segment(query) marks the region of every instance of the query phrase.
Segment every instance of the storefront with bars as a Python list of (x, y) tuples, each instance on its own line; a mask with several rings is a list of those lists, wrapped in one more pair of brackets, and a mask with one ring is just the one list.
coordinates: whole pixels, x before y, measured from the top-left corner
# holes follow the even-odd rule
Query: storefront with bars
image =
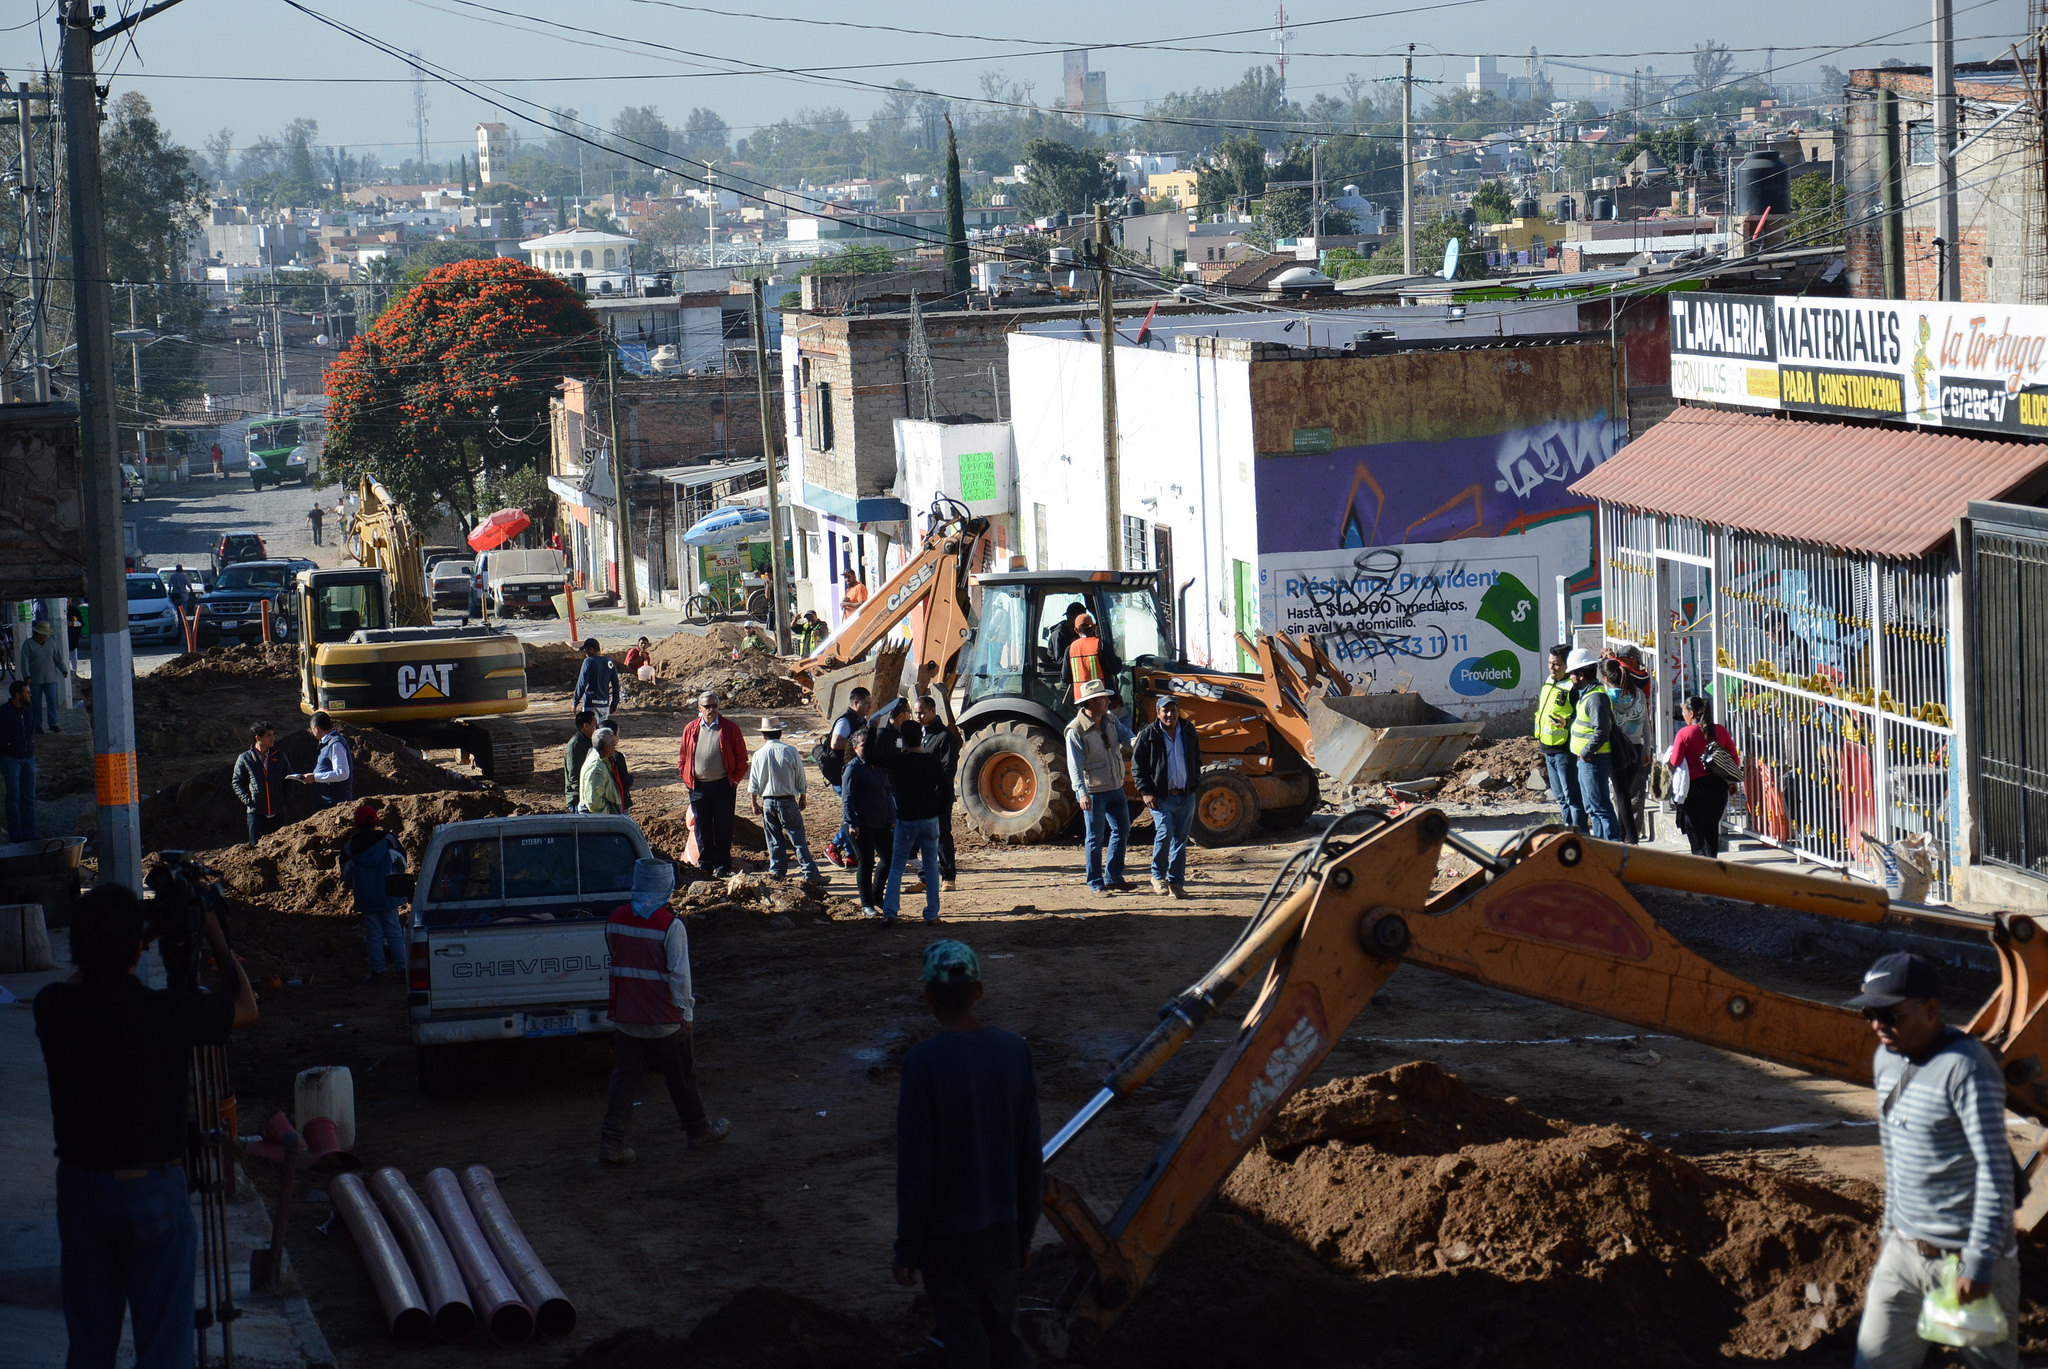
[(1944, 433), (1748, 414), (1685, 405), (1573, 487), (1600, 502), (1607, 637), (1640, 644), (1656, 662), (1658, 750), (1669, 750), (1683, 698), (1703, 694), (1735, 739), (1746, 772), (1731, 818), (1745, 833), (1821, 864), (1877, 878), (1878, 843), (1925, 839), (1935, 872), (1933, 897), (1958, 898), (1966, 871), (1982, 859), (1974, 817), (1977, 800), (1964, 728), (1971, 663), (1957, 525), (1972, 498), (2029, 501), (2043, 494), (2048, 447)]

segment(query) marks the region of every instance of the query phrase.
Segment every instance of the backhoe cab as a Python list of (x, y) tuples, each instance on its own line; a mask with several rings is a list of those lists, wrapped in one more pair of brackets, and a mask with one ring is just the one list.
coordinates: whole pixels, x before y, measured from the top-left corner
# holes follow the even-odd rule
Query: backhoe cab
[(525, 778), (532, 773), (532, 740), (523, 724), (506, 716), (527, 708), (523, 643), (489, 626), (450, 627), (393, 625), (391, 581), (382, 569), (365, 568), (301, 571), (296, 580), (300, 621), (299, 666), (302, 713), (325, 711), (339, 721), (380, 728), (421, 749), (457, 749), (474, 759), (485, 776), (502, 782)]

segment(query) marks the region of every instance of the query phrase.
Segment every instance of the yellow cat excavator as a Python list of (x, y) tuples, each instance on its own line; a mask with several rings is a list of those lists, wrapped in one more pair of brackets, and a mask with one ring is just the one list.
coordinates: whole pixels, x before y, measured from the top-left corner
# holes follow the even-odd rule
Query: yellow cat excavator
[[(1163, 1010), (1151, 1034), (1108, 1074), (1101, 1089), (1043, 1148), (1048, 1167), (1105, 1107), (1133, 1094), (1245, 985), (1259, 986), (1235, 1036), (1137, 1182), (1105, 1221), (1073, 1186), (1048, 1170), (1043, 1210), (1083, 1265), (1050, 1314), (1038, 1313), (1030, 1329), (1047, 1352), (1062, 1355), (1113, 1320), (1139, 1294), (1167, 1251), (1397, 967), (1411, 965), (1853, 1083), (1868, 1084), (1875, 1041), (1856, 1010), (1775, 992), (1723, 971), (1663, 928), (1635, 891), (1646, 888), (1688, 891), (1870, 924), (1896, 915), (1969, 928), (1987, 935), (2001, 968), (2001, 985), (1966, 1023), (2001, 1061), (2013, 1113), (2048, 1122), (2048, 941), (2039, 918), (2015, 913), (1987, 916), (1891, 901), (1882, 889), (1839, 878), (1780, 872), (1595, 840), (1555, 825), (1530, 829), (1496, 852), (1456, 835), (1442, 811), (1422, 808), (1393, 819), (1375, 810), (1352, 810), (1283, 865), (1265, 901), (1223, 958)], [(2048, 1211), (2048, 1184), (2034, 1183), (2017, 1216), (2028, 1230)], [(2040, 1168), (2044, 1128), (2021, 1160), (2030, 1177)], [(1445, 863), (1453, 852), (1471, 865), (1469, 874)]]
[[(1451, 719), (1411, 694), (1362, 695), (1309, 637), (1272, 634), (1236, 639), (1258, 672), (1225, 671), (1182, 662), (1161, 622), (1159, 576), (1151, 571), (1022, 571), (990, 568), (988, 521), (943, 498), (935, 502), (920, 551), (792, 672), (830, 717), (842, 713), (855, 686), (893, 695), (904, 683), (931, 692), (963, 732), (957, 794), (968, 819), (989, 839), (1022, 845), (1050, 840), (1068, 827), (1079, 810), (1065, 768), (1061, 733), (1074, 713), (1068, 670), (1071, 610), (1079, 604), (1098, 625), (1103, 675), (1142, 727), (1154, 697), (1171, 694), (1200, 735), (1205, 768), (1197, 781), (1193, 835), (1206, 846), (1242, 841), (1258, 824), (1282, 830), (1306, 819), (1321, 804), (1318, 770), (1341, 784), (1444, 773), (1480, 731), (1480, 723)], [(912, 680), (901, 678), (906, 658), (917, 662)]]
[(491, 625), (436, 625), (425, 583), (418, 536), (403, 509), (377, 480), (363, 480), (358, 508), (345, 527), (344, 551), (358, 566), (304, 571), (297, 576), (301, 709), (308, 714), (322, 709), (339, 721), (376, 727), (421, 748), (457, 749), (473, 758), (486, 778), (513, 783), (533, 774), (533, 740), (525, 724), (510, 716), (528, 708), (523, 642)]

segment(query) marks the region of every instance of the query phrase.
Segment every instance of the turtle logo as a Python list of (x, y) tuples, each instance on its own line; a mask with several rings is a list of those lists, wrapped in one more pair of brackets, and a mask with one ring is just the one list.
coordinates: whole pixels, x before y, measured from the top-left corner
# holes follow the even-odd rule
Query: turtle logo
[(453, 663), (430, 663), (421, 665), (404, 664), (397, 668), (396, 678), (399, 697), (406, 700), (427, 701), (448, 700), (451, 696), (451, 679), (454, 668)]

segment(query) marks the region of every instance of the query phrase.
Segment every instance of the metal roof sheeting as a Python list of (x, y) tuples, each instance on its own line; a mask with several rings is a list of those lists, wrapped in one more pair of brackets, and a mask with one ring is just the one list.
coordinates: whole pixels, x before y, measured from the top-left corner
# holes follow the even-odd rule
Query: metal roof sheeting
[(1896, 429), (1683, 406), (1570, 487), (1575, 493), (1611, 504), (1877, 556), (1917, 559), (1945, 543), (1970, 500), (2005, 498), (2048, 468), (2048, 444), (1988, 439), (1939, 431)]

